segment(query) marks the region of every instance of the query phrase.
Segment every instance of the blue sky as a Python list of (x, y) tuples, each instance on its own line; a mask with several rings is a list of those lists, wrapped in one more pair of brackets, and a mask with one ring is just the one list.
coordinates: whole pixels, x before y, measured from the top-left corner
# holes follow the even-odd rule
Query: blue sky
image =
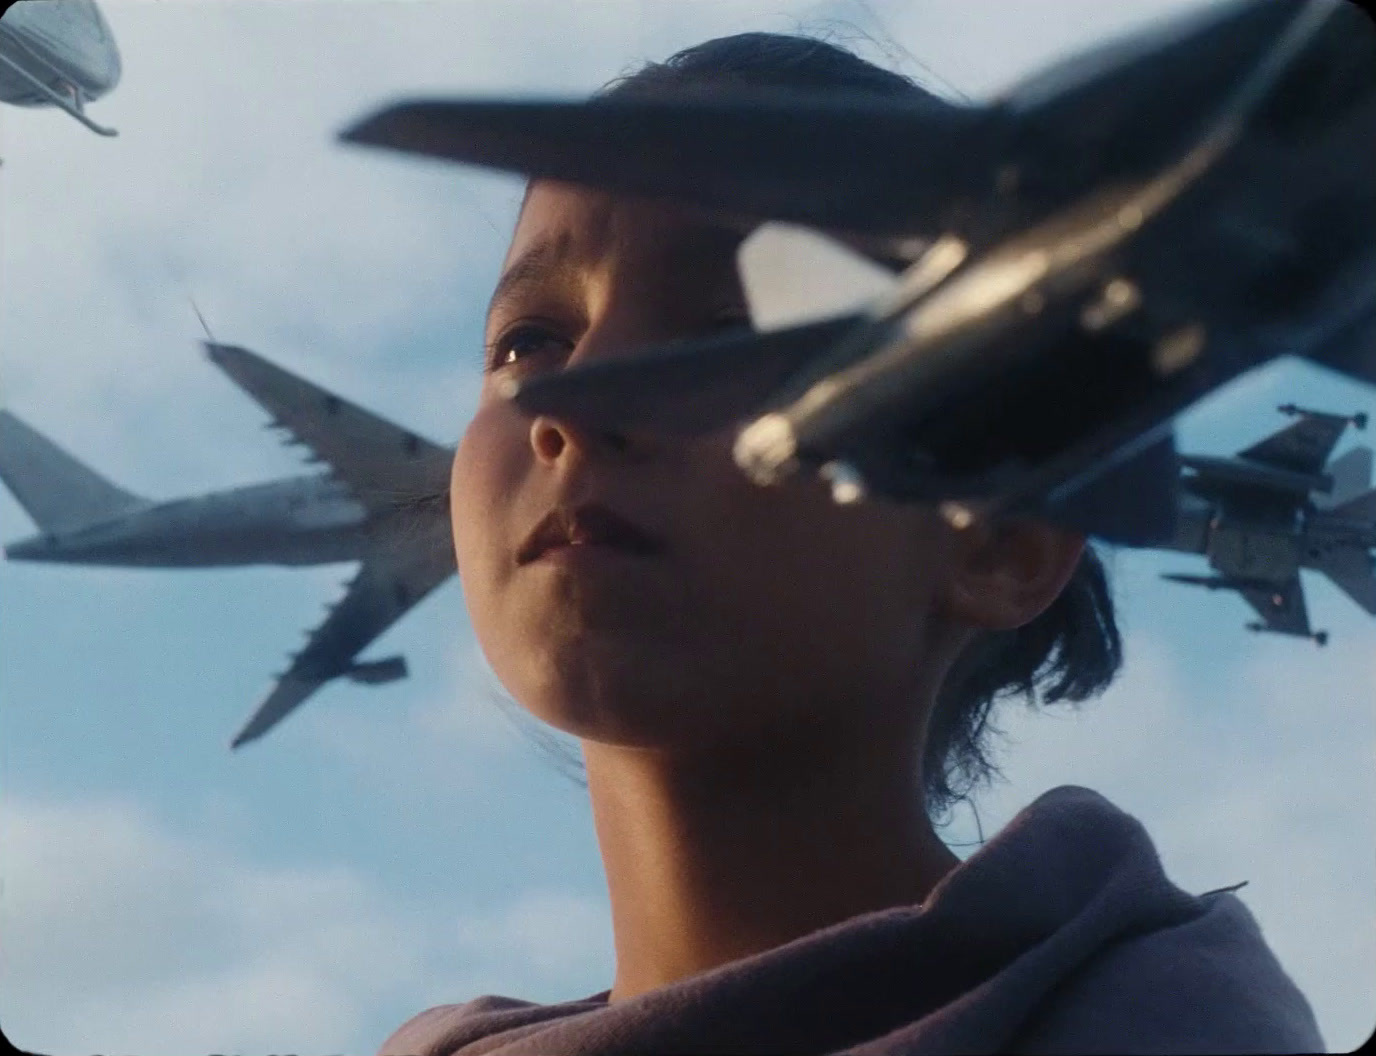
[[(472, 636), (455, 580), (380, 640), (373, 654), (406, 653), (413, 677), (381, 688), (333, 684), (265, 739), (232, 756), (226, 747), (282, 663), (337, 595), (349, 567), (155, 572), (0, 564), (0, 1022), (18, 1045), (50, 1053), (370, 1053), (401, 1020), (430, 1005), (495, 992), (547, 1001), (584, 996), (608, 986), (613, 965), (605, 886), (584, 792), (530, 741), (532, 723), (506, 708)], [(166, 498), (298, 472), (298, 457), (262, 428), (266, 417), (201, 356), (192, 294), (215, 331), (445, 444), (455, 441), (475, 406), (481, 315), (520, 198), (517, 180), (336, 146), (334, 132), (387, 100), (414, 93), (582, 95), (633, 64), (725, 32), (860, 29), (879, 39), (858, 49), (942, 90), (986, 97), (1060, 53), (1194, 1), (970, 0), (478, 3), (474, 0), (171, 0), (103, 3), (124, 55), (124, 83), (92, 112), (122, 134), (104, 141), (59, 114), (0, 109), (0, 401), (126, 488)], [(1247, 634), (1244, 603), (1159, 582), (1157, 573), (1201, 566), (1183, 555), (1121, 553), (1112, 558), (1128, 660), (1121, 682), (1081, 712), (1004, 709), (1006, 779), (976, 799), (986, 837), (1045, 789), (1069, 782), (1094, 787), (1147, 823), (1173, 880), (1195, 892), (1249, 880), (1240, 894), (1314, 1007), (1331, 1051), (1354, 1048), (1376, 1022), (1376, 624), (1328, 584), (1308, 579), (1311, 618), (1333, 634), (1329, 647)], [(1180, 425), (1183, 448), (1224, 455), (1285, 424), (1274, 405), (1291, 400), (1347, 412), (1376, 409), (1376, 392), (1285, 362), (1194, 409)], [(27, 535), (32, 525), (7, 493), (0, 493), (0, 541)], [(974, 819), (960, 811), (944, 837), (957, 844), (974, 839)]]

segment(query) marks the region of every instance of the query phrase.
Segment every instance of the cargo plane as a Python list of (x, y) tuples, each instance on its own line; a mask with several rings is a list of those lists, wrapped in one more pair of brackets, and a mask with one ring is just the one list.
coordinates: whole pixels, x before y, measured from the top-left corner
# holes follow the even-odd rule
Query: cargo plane
[(154, 568), (190, 568), (253, 565), (303, 565), (358, 561), (358, 569), (323, 623), (317, 627), (231, 745), (233, 749), (262, 736), (327, 682), (338, 677), (375, 685), (405, 677), (408, 668), (402, 655), (362, 662), (357, 654), (456, 571), (448, 520), (447, 483), (453, 452), (313, 384), (243, 348), (210, 342), (205, 345), (210, 359), (272, 416), (272, 423), (328, 470), (166, 502), (131, 494), (84, 465), (8, 411), (0, 411), (0, 477), (36, 524), (40, 533), (5, 547), (8, 560)]

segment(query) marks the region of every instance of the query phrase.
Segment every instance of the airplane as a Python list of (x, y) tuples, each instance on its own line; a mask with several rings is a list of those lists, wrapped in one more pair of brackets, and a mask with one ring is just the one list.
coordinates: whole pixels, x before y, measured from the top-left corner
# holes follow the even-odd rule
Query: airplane
[(17, 0), (0, 13), (0, 102), (27, 107), (55, 105), (93, 131), (104, 136), (117, 136), (117, 130), (95, 123), (85, 112), (85, 104), (102, 98), (117, 86), (123, 69), (114, 36), (94, 0)]
[[(340, 133), (342, 141), (706, 207), (747, 233), (764, 220), (804, 226), (887, 274), (861, 301), (836, 303), (828, 318), (783, 319), (704, 342), (679, 342), (632, 358), (535, 375), (506, 393), (528, 413), (562, 414), (607, 431), (635, 424), (691, 434), (740, 422), (734, 457), (751, 479), (770, 484), (805, 469), (830, 478), (838, 502), (866, 497), (937, 501), (954, 525), (994, 512), (1060, 505), (1116, 476), (1125, 519), (1142, 521), (1139, 540), (1169, 536), (1159, 507), (1174, 490), (1178, 467), (1162, 456), (1174, 416), (1220, 386), (1281, 354), (1297, 355), (1365, 381), (1376, 381), (1376, 85), (1376, 28), (1361, 8), (1344, 0), (1230, 0), (1056, 64), (987, 105), (972, 106), (783, 90), (695, 89), (644, 97), (610, 94), (587, 101), (413, 100), (386, 107)], [(788, 278), (806, 279), (807, 260), (794, 257)], [(738, 258), (746, 290), (749, 260)]]
[(0, 477), (41, 531), (4, 548), (8, 560), (154, 568), (175, 568), (360, 562), (342, 597), (292, 660), (254, 714), (231, 742), (232, 750), (261, 737), (330, 680), (341, 677), (365, 684), (384, 684), (407, 676), (404, 656), (362, 662), (357, 655), (456, 571), (448, 519), (447, 484), (454, 449), (433, 443), (239, 347), (206, 342), (208, 358), (271, 415), (270, 425), (310, 452), (308, 461), (326, 463), (327, 471), (163, 502), (132, 494), (97, 474), (10, 412), (0, 409)]
[(1376, 548), (1376, 490), (1371, 490), (1372, 450), (1357, 447), (1329, 463), (1330, 455), (1348, 425), (1364, 430), (1369, 418), (1364, 414), (1345, 416), (1285, 405), (1278, 410), (1300, 420), (1238, 453), (1236, 459), (1182, 455), (1181, 496), (1175, 535), (1162, 549), (1207, 556), (1214, 575), (1163, 573), (1163, 579), (1212, 590), (1236, 590), (1262, 618), (1246, 625), (1249, 630), (1309, 638), (1322, 646), (1328, 642), (1328, 632), (1311, 630), (1300, 573), (1301, 568), (1322, 572), (1369, 614), (1376, 615), (1376, 568), (1371, 551)]

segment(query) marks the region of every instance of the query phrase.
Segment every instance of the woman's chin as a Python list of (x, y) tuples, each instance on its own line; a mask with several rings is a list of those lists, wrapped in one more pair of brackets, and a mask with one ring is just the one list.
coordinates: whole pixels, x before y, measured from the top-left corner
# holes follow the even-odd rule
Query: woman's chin
[(739, 719), (739, 709), (728, 706), (724, 695), (698, 679), (676, 677), (663, 665), (651, 666), (640, 664), (621, 670), (582, 670), (527, 685), (524, 692), (513, 691), (513, 695), (532, 716), (563, 733), (601, 745), (676, 753), (692, 752), (718, 740), (731, 738)]

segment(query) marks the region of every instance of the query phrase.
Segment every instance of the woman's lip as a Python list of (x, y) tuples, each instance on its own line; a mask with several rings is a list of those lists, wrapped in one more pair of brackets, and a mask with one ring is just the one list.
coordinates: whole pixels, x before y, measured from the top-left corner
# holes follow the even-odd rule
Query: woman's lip
[(655, 556), (647, 551), (610, 543), (582, 542), (570, 542), (548, 546), (527, 563), (536, 563), (549, 560), (578, 562), (586, 560), (599, 560), (611, 556), (638, 558)]
[(576, 549), (588, 547), (650, 557), (663, 552), (664, 543), (603, 504), (592, 503), (574, 507), (556, 506), (541, 520), (527, 537), (517, 554), (518, 563), (524, 564), (537, 559), (554, 549)]

